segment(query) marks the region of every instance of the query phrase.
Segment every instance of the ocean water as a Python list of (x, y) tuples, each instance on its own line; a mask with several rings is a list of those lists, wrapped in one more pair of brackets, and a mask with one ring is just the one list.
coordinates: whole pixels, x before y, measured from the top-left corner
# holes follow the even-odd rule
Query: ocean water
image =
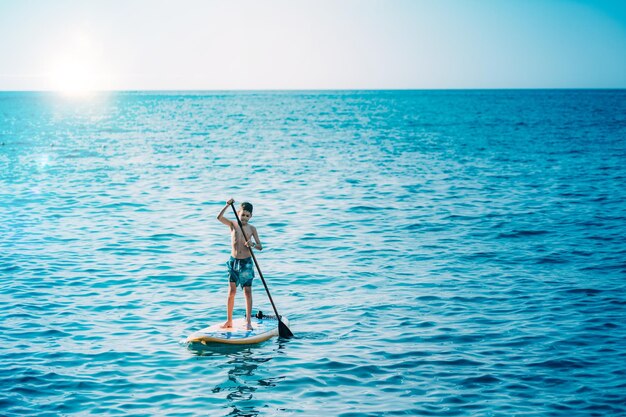
[[(328, 416), (593, 416), (626, 415), (626, 90), (530, 91), (414, 91), (153, 93), (133, 92), (78, 98), (39, 93), (0, 93), (0, 415)], [(255, 204), (253, 219), (265, 248), (257, 257), (280, 313), (289, 317), (295, 337), (235, 348), (188, 347), (182, 340), (191, 332), (224, 319), (227, 288), (225, 264), (229, 254), (229, 231), (214, 218), (229, 197)], [(254, 283), (255, 309), (271, 310), (259, 278)], [(237, 294), (235, 315), (244, 315), (243, 295)]]

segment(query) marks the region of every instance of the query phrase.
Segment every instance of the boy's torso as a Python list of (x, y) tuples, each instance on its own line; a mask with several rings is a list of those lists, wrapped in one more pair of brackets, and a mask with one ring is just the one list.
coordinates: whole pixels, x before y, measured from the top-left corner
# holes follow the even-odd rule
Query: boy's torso
[[(232, 248), (231, 255), (235, 258), (240, 259), (252, 257), (250, 251), (245, 245), (246, 241), (239, 227), (236, 223), (231, 230), (231, 240)], [(248, 239), (252, 239), (252, 228), (250, 224), (244, 225), (245, 234)]]

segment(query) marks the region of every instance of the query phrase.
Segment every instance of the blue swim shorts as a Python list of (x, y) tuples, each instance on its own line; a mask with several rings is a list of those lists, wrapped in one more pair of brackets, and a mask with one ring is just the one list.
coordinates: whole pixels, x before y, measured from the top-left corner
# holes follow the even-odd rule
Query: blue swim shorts
[(254, 270), (253, 259), (250, 257), (242, 259), (238, 259), (231, 256), (227, 263), (229, 278), (229, 282), (235, 282), (239, 286), (244, 287), (252, 285), (252, 281), (254, 277)]

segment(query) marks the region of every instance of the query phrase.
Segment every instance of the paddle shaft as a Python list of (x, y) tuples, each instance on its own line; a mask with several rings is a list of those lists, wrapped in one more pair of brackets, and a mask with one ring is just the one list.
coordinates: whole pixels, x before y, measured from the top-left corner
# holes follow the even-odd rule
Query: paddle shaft
[[(286, 325), (282, 322), (281, 317), (278, 312), (271, 295), (268, 287), (261, 271), (257, 260), (252, 249), (253, 248), (248, 248), (250, 252), (257, 270), (261, 279), (271, 304), (274, 312), (278, 320), (279, 324), (279, 332), (281, 337), (289, 337), (293, 335)], [(249, 242), (247, 237), (240, 219), (234, 206), (234, 204), (231, 204), (231, 207), (235, 216), (244, 238), (245, 242)]]

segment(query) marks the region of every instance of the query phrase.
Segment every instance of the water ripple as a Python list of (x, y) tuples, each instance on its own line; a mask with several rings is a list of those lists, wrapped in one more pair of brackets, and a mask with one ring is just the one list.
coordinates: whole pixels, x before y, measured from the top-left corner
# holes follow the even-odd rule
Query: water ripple
[[(625, 415), (626, 255), (626, 208), (624, 204), (625, 92), (607, 91), (274, 92), (206, 93), (119, 93), (94, 102), (70, 101), (40, 93), (0, 93), (0, 317), (0, 415), (316, 415), (356, 416), (405, 415), (469, 416), (480, 415)], [(289, 317), (296, 338), (270, 341), (257, 346), (217, 347), (183, 344), (186, 334), (224, 318), (227, 281), (223, 265), (229, 253), (228, 232), (214, 217), (230, 196), (255, 203), (254, 219), (265, 248), (258, 256), (278, 309)], [(272, 310), (258, 282), (254, 291), (255, 307), (267, 312)], [(237, 295), (236, 314), (243, 314), (241, 295)]]

